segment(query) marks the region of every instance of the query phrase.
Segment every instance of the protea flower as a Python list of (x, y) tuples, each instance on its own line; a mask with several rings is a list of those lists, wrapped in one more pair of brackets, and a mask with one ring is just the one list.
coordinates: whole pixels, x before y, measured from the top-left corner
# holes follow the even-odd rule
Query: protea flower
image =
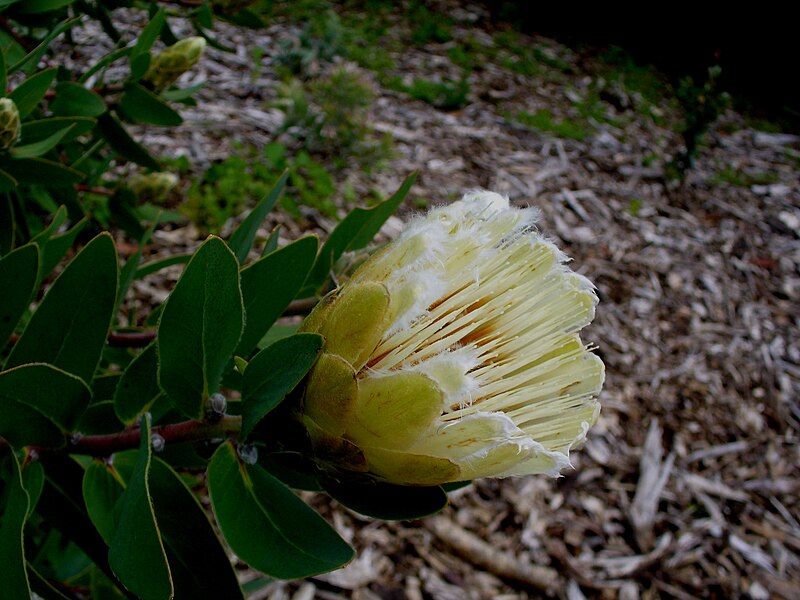
[(184, 73), (194, 66), (199, 60), (206, 46), (206, 42), (204, 38), (197, 36), (183, 39), (170, 46), (153, 57), (147, 72), (144, 77), (146, 81), (150, 82), (154, 89), (159, 92), (169, 87)]
[(303, 324), (302, 330), (320, 332), (326, 339), (324, 352), (310, 374), (305, 393), (302, 415), (319, 460), (328, 469), (363, 472), (393, 484), (432, 485), (481, 477), (501, 477), (539, 473), (556, 475), (569, 464), (569, 450), (583, 439), (600, 412), (596, 396), (604, 381), (604, 365), (579, 336), (579, 331), (593, 319), (597, 300), (592, 283), (567, 268), (564, 253), (534, 230), (535, 210), (510, 207), (508, 200), (495, 193), (476, 192), (411, 222), (402, 234), (363, 263), (346, 283), (323, 299)]

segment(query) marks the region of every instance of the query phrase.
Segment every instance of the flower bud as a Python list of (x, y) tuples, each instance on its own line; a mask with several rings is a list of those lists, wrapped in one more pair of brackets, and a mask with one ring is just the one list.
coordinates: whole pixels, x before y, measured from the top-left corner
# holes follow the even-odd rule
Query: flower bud
[(194, 66), (199, 60), (206, 45), (205, 39), (198, 36), (182, 39), (153, 57), (144, 79), (152, 84), (153, 88), (157, 91), (162, 91), (171, 85), (184, 73)]
[(150, 202), (157, 203), (163, 201), (169, 193), (178, 183), (178, 178), (175, 174), (167, 172), (155, 172), (151, 173), (137, 173), (131, 176), (127, 184), (141, 202)]
[(3, 97), (0, 101), (0, 149), (4, 150), (12, 147), (17, 141), (20, 135), (21, 129), (20, 116), (16, 105), (12, 99)]
[(583, 439), (600, 412), (596, 398), (604, 379), (604, 365), (577, 334), (593, 318), (597, 299), (591, 282), (567, 269), (565, 255), (534, 230), (535, 211), (510, 207), (506, 199), (494, 193), (476, 192), (411, 222), (402, 234), (363, 263), (346, 283), (322, 300), (300, 329), (322, 334), (327, 342), (307, 380), (300, 413), (321, 469), (362, 474), (397, 485), (433, 485), (477, 478), (546, 473), (554, 476), (569, 465), (569, 450)]

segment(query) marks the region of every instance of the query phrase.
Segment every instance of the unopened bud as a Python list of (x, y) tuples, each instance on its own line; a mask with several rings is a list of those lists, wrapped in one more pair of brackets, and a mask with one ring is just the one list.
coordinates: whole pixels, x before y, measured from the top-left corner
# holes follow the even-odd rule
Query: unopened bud
[(224, 395), (220, 393), (216, 393), (211, 395), (209, 402), (210, 409), (215, 413), (220, 414), (220, 415), (225, 414), (227, 403), (226, 399)]
[(4, 150), (12, 147), (17, 141), (19, 137), (21, 129), (19, 112), (14, 101), (9, 98), (2, 98), (0, 101), (0, 149)]
[(134, 193), (139, 201), (157, 203), (163, 201), (169, 193), (178, 183), (178, 178), (175, 174), (168, 172), (154, 172), (150, 173), (138, 173), (131, 176), (128, 182), (128, 186)]
[(158, 91), (164, 90), (177, 80), (180, 76), (191, 68), (199, 61), (206, 44), (205, 38), (196, 36), (181, 40), (153, 57), (148, 70), (144, 77)]
[(151, 433), (151, 445), (154, 452), (158, 453), (164, 450), (166, 443), (165, 438), (158, 433)]
[(258, 458), (258, 450), (255, 445), (249, 444), (240, 444), (238, 447), (238, 452), (241, 460), (247, 464), (252, 465), (256, 463)]

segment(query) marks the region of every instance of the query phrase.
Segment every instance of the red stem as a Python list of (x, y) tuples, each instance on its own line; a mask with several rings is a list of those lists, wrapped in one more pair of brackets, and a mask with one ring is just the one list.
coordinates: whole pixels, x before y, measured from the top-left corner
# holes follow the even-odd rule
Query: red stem
[[(152, 434), (158, 434), (168, 443), (195, 441), (225, 437), (238, 434), (241, 428), (241, 416), (224, 416), (214, 424), (198, 420), (192, 420), (153, 427)], [(79, 454), (100, 457), (109, 456), (113, 453), (139, 447), (141, 429), (137, 427), (119, 433), (111, 434), (84, 436), (68, 443), (66, 451), (71, 454)]]

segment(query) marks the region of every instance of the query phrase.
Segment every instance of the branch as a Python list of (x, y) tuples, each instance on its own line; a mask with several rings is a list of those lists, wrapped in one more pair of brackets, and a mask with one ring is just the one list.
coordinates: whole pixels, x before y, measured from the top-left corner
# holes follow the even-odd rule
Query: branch
[[(192, 420), (153, 427), (152, 434), (158, 434), (168, 443), (208, 440), (236, 435), (241, 431), (242, 416), (223, 416), (220, 420), (214, 423), (197, 420)], [(113, 434), (84, 436), (68, 443), (66, 449), (66, 453), (103, 457), (120, 451), (137, 448), (140, 442), (140, 428), (136, 428)]]
[(108, 341), (109, 346), (116, 347), (141, 348), (146, 346), (156, 338), (156, 330), (149, 330), (138, 332), (109, 332)]

